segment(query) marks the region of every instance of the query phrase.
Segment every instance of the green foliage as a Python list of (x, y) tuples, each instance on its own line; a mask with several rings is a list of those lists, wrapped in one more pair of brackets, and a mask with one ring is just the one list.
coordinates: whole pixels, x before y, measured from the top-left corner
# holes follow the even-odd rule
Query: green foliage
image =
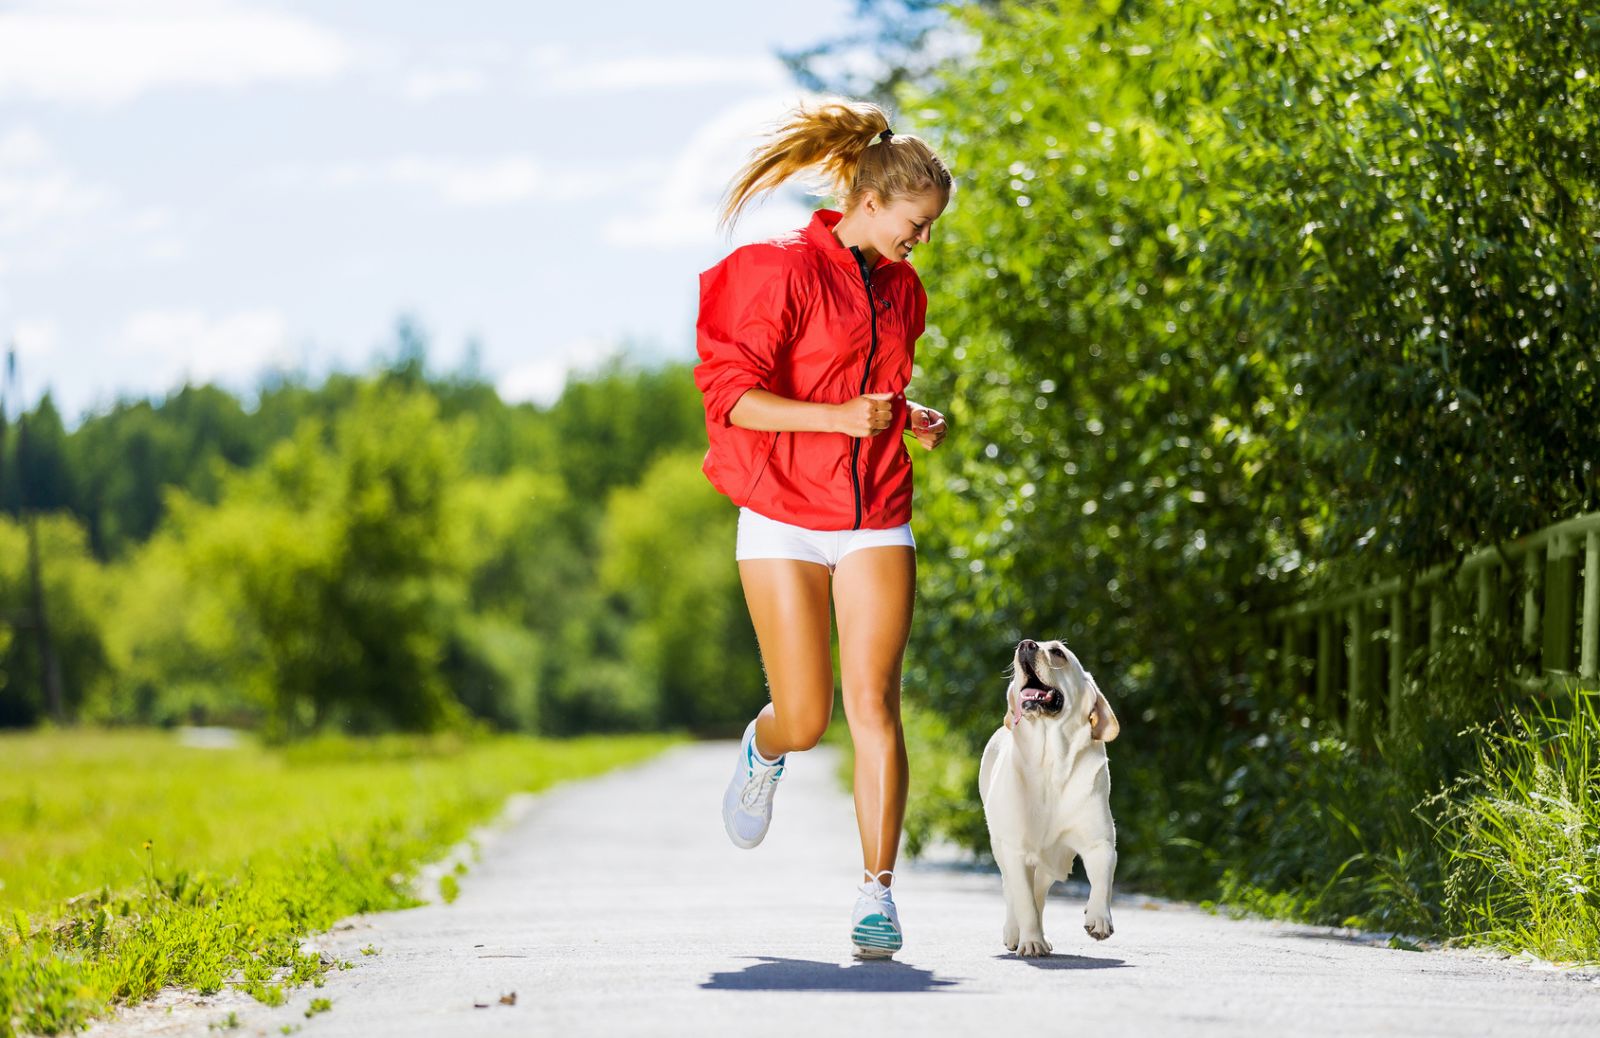
[(1591, 963), (1600, 962), (1600, 713), (1595, 694), (1573, 691), (1563, 702), (1516, 711), (1507, 730), (1481, 732), (1477, 768), (1445, 797), (1440, 829), (1448, 857), (1446, 911), (1453, 930), (1474, 942), (1530, 949), (1544, 958)]
[[(583, 691), (609, 713), (644, 724), (679, 724), (736, 735), (767, 699), (732, 549), (738, 512), (708, 484), (701, 470), (703, 451), (689, 450), (660, 455), (636, 486), (616, 489), (609, 499), (601, 532), (600, 588), (623, 609), (625, 634), (618, 653), (606, 655), (615, 665), (596, 667), (594, 685)], [(644, 690), (651, 698), (640, 703)]]
[[(26, 419), (32, 438), (5, 472), (47, 473), (106, 561), (97, 567), (66, 519), (48, 519), (42, 558), (50, 616), (60, 625), (69, 717), (95, 722), (229, 724), (296, 738), (334, 725), (349, 731), (424, 730), (479, 722), (503, 729), (570, 733), (618, 723), (615, 689), (632, 698), (626, 723), (719, 726), (762, 688), (731, 559), (718, 558), (706, 578), (684, 566), (681, 594), (652, 572), (636, 585), (602, 587), (601, 534), (611, 493), (637, 484), (659, 455), (703, 444), (703, 416), (688, 364), (644, 368), (621, 359), (572, 380), (550, 409), (505, 405), (472, 366), (441, 375), (428, 371), (423, 334), (403, 320), (394, 356), (368, 376), (337, 374), (314, 386), (298, 375), (278, 375), (261, 386), (253, 411), (215, 387), (186, 387), (159, 402), (125, 401), (64, 437), (48, 398)], [(42, 701), (23, 551), (0, 560), (0, 725), (37, 721)], [(731, 518), (695, 473), (628, 500), (651, 507), (656, 493), (694, 503), (669, 513), (695, 528), (713, 521), (731, 547)], [(691, 607), (712, 619), (719, 640), (705, 650), (692, 645), (680, 617), (656, 618), (652, 610)], [(647, 647), (649, 631), (684, 653), (688, 671)], [(625, 640), (638, 673), (604, 675)], [(618, 544), (669, 536), (634, 525)], [(30, 502), (41, 503), (46, 480), (30, 478)], [(0, 517), (0, 548), (14, 538)]]
[(217, 620), (235, 635), (224, 654), (239, 681), (267, 703), (272, 731), (295, 736), (334, 722), (356, 732), (391, 726), (422, 731), (458, 722), (460, 710), (438, 673), (447, 619), (446, 598), (452, 573), (443, 523), (447, 490), (457, 475), (458, 437), (436, 420), (437, 406), (430, 396), (370, 385), (329, 425), (312, 419), (270, 453), (261, 468), (226, 479), (218, 506), (210, 507), (173, 497), (175, 534), (189, 542), (195, 581), (219, 588), (223, 609)]
[(68, 439), (64, 459), (59, 463), (73, 490), (69, 504), (88, 526), (98, 556), (115, 558), (152, 535), (164, 516), (164, 494), (169, 487), (180, 487), (202, 501), (216, 501), (223, 470), (250, 465), (260, 456), (266, 442), (257, 423), (252, 423), (236, 397), (214, 386), (185, 386), (158, 404), (147, 401), (124, 401), (105, 413), (89, 417)]
[[(86, 534), (81, 525), (65, 515), (46, 515), (36, 520), (41, 561), (42, 588), (52, 648), (60, 664), (65, 705), (69, 716), (76, 714), (83, 700), (94, 697), (110, 678), (108, 651), (97, 614), (108, 590), (105, 576), (88, 550)], [(48, 713), (37, 633), (32, 624), (33, 602), (25, 526), (0, 515), (0, 727), (39, 723)]]
[(1353, 3), (1340, 0), (1147, 1), (1121, 4), (961, 5), (953, 16), (980, 41), (974, 59), (951, 63), (934, 85), (900, 95), (960, 182), (920, 269), (932, 295), (914, 394), (952, 416), (948, 445), (919, 465), (920, 598), (906, 685), (939, 725), (908, 724), (916, 758), (941, 777), (937, 801), (912, 805), (907, 830), (914, 844), (942, 832), (983, 848), (970, 797), (946, 791), (996, 725), (1011, 646), (1020, 637), (1065, 637), (1094, 672), (1124, 720), (1112, 784), (1124, 875), (1171, 890), (1326, 920), (1426, 929), (1441, 924), (1444, 868), (1420, 802), (1473, 756), (1462, 727), (1495, 716), (1512, 647), (1492, 632), (1452, 632), (1395, 738), (1368, 750), (1345, 745), (1312, 704), (1284, 693), (1272, 679), (1261, 619), (1270, 609), (1329, 584), (1405, 573), (1600, 505), (1596, 271), (1599, 24), (1570, 2)]
[(80, 732), (0, 736), (0, 859), (10, 863), (0, 903), (0, 1034), (68, 1032), (115, 1005), (136, 1002), (173, 983), (207, 994), (230, 983), (268, 1004), (282, 1004), (286, 987), (315, 981), (329, 966), (299, 950), (305, 937), (352, 913), (400, 908), (417, 903), (410, 888), (418, 864), (436, 858), (517, 790), (534, 790), (643, 759), (667, 745), (660, 736), (554, 742), (522, 738), (353, 741), (327, 738), (274, 752), (248, 745), (227, 751), (189, 749), (153, 732)]
[(558, 477), (517, 468), (500, 478), (482, 477), (459, 481), (449, 498), (450, 557), (464, 577), (464, 589), (445, 648), (442, 672), (464, 706), (475, 715), (501, 727), (528, 731), (545, 730), (544, 702), (551, 697), (565, 661), (553, 648), (574, 597), (586, 586), (592, 562), (583, 553), (573, 529), (571, 498)]
[(69, 467), (66, 462), (66, 436), (62, 420), (51, 395), (46, 392), (33, 412), (22, 416), (14, 428), (8, 429), (0, 424), (0, 455), (11, 449), (10, 442), (15, 442), (14, 453), (8, 460), (0, 456), (0, 511), (19, 516), (23, 508), (36, 511), (54, 511), (68, 506), (73, 492)]
[[(673, 364), (647, 370), (614, 358), (592, 375), (570, 380), (548, 415), (555, 440), (554, 462), (575, 502), (591, 516), (598, 512), (612, 488), (635, 485), (659, 452), (704, 441), (704, 414), (699, 392), (693, 382), (691, 365)], [(591, 522), (578, 528), (592, 538), (596, 528)]]

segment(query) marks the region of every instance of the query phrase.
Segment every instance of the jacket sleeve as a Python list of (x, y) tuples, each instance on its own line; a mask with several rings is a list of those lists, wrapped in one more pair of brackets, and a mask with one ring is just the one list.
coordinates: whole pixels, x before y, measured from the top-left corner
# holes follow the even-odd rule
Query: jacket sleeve
[(798, 313), (788, 264), (775, 251), (756, 246), (740, 247), (715, 266), (700, 275), (700, 302), (697, 323), (697, 352), (700, 359), (694, 370), (695, 383), (702, 393), (708, 421), (730, 426), (729, 414), (742, 395), (751, 388), (771, 389), (773, 369), (780, 350), (788, 344)]
[(925, 289), (920, 280), (920, 276), (916, 275), (913, 267), (913, 283), (911, 316), (907, 330), (908, 334), (907, 339), (908, 344), (914, 348), (915, 344), (925, 330), (926, 314), (928, 299)]

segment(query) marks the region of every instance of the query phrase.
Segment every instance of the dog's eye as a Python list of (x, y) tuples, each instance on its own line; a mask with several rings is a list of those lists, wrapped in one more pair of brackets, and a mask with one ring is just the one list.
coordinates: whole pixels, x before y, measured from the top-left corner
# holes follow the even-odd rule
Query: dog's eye
[(1065, 662), (1065, 654), (1058, 648), (1052, 646), (1049, 651), (1049, 655), (1053, 660)]

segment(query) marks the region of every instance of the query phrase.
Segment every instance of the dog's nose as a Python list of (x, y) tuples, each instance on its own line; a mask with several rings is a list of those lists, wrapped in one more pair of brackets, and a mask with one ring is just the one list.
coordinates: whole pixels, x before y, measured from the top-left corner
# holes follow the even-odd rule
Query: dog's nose
[(1036, 641), (1029, 639), (1025, 639), (1020, 642), (1018, 647), (1022, 652), (1029, 653), (1036, 651), (1038, 647)]

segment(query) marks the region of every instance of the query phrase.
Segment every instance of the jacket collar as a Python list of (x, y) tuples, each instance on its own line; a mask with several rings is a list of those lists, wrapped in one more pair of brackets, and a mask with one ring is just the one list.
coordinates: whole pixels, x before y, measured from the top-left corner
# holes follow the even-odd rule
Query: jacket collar
[[(825, 254), (835, 261), (847, 265), (853, 270), (858, 268), (856, 258), (850, 249), (842, 244), (833, 233), (833, 229), (842, 218), (842, 212), (820, 207), (813, 214), (811, 221), (804, 231), (805, 237)], [(902, 261), (892, 260), (880, 255), (873, 271)]]

